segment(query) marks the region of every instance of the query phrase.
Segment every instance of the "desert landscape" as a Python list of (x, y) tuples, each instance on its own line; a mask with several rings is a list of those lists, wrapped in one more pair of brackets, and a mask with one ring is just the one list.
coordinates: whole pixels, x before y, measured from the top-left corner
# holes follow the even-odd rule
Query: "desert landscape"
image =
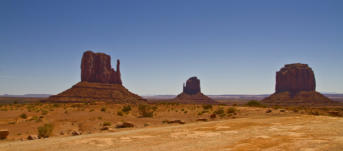
[[(171, 147), (175, 150), (324, 150), (341, 150), (343, 146), (343, 130), (341, 126), (343, 122), (343, 107), (341, 102), (334, 101), (316, 91), (314, 74), (311, 68), (303, 64), (295, 64), (287, 65), (278, 72), (276, 82), (276, 92), (270, 96), (260, 100), (215, 100), (201, 93), (200, 80), (196, 77), (189, 78), (183, 86), (182, 93), (171, 99), (145, 99), (131, 92), (122, 85), (119, 59), (117, 63), (117, 71), (112, 70), (110, 63), (110, 56), (103, 53), (95, 53), (87, 50), (83, 55), (81, 63), (81, 81), (67, 90), (56, 95), (52, 95), (48, 98), (19, 98), (3, 97), (0, 107), (0, 135), (2, 139), (0, 143), (0, 150), (138, 150), (165, 150)], [(280, 76), (286, 76), (283, 80)]]
[(168, 0), (93, 1), (81, 0), (60, 0), (56, 1), (36, 0), (31, 1), (1, 0), (0, 7), (0, 151), (343, 151), (343, 27), (343, 0), (290, 0), (286, 1), (256, 0), (203, 1), (195, 0), (178, 1)]
[[(84, 103), (72, 103), (50, 104), (43, 103), (27, 104), (12, 104), (2, 105), (0, 109), (1, 120), (0, 129), (8, 129), (10, 133), (6, 140), (0, 140), (0, 149), (5, 151), (10, 150), (137, 150), (165, 150), (171, 147), (175, 150), (290, 150), (342, 150), (342, 142), (343, 107), (304, 108), (300, 107), (290, 107), (286, 108), (274, 107), (266, 107), (253, 101), (247, 104), (238, 106), (218, 105), (175, 104), (171, 103), (158, 104), (133, 105), (97, 103), (92, 104)], [(44, 127), (45, 123), (53, 126), (50, 132), (39, 132), (39, 127)], [(43, 135), (48, 135), (46, 139)]]

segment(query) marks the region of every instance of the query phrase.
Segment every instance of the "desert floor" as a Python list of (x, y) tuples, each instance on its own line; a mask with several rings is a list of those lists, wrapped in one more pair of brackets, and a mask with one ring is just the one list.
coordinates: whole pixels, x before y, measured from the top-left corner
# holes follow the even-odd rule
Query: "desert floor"
[[(104, 103), (62, 103), (56, 104), (52, 103), (0, 104), (0, 129), (5, 129), (9, 131), (8, 137), (0, 142), (0, 151), (13, 150), (117, 150), (129, 151), (180, 150), (184, 151), (191, 150), (298, 150), (310, 151), (315, 150), (343, 150), (343, 107), (305, 108), (301, 107), (289, 108), (254, 106), (240, 105), (235, 106), (229, 105), (201, 105), (165, 103), (160, 104), (132, 105)], [(46, 124), (53, 125), (53, 129), (48, 138), (44, 138), (33, 140), (27, 140), (28, 136), (35, 136), (39, 135), (38, 128)], [(117, 126), (124, 122), (129, 122), (135, 126), (131, 128), (118, 128)], [(145, 106), (144, 111), (147, 115), (142, 114), (141, 106)], [(82, 134), (73, 137), (75, 131)], [(176, 120), (180, 122), (174, 123), (167, 122)]]
[(12, 141), (0, 143), (0, 150), (4, 151), (15, 150), (21, 151), (24, 150), (51, 150), (49, 151), (66, 150), (76, 151), (99, 150), (132, 151), (159, 151), (163, 150), (184, 151), (205, 151), (214, 150), (218, 151), (261, 150), (268, 150), (272, 151), (285, 150), (313, 151), (322, 150), (339, 151), (343, 150), (343, 118), (326, 116), (300, 115), (291, 114), (284, 116), (260, 116), (204, 122), (198, 122), (181, 125), (174, 125), (133, 129), (127, 129), (123, 131), (72, 136), (57, 137), (45, 139), (20, 141)]

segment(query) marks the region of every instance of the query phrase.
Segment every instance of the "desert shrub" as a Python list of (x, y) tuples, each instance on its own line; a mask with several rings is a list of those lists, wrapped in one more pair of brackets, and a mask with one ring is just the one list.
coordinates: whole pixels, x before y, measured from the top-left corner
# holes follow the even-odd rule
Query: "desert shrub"
[(138, 107), (139, 113), (141, 117), (153, 117), (153, 114), (154, 112), (151, 106), (150, 105), (146, 105), (140, 104)]
[(60, 107), (60, 104), (55, 103), (54, 105), (53, 103), (53, 107), (58, 108), (56, 107)]
[(95, 109), (90, 109), (89, 112), (93, 112), (94, 110)]
[(198, 115), (202, 115), (202, 114), (210, 112), (208, 110), (204, 110), (200, 112), (199, 111)]
[(15, 121), (11, 121), (7, 123), (13, 125), (17, 123)]
[(223, 108), (221, 107), (219, 108), (215, 111), (212, 113), (220, 116), (220, 117), (224, 117), (225, 116), (225, 112)]
[(39, 122), (43, 120), (41, 118), (37, 116), (33, 116), (31, 120), (34, 120), (35, 122)]
[(8, 111), (8, 109), (6, 108), (2, 108), (0, 111)]
[(41, 110), (42, 115), (44, 115), (48, 114), (48, 111), (46, 110)]
[(127, 106), (123, 106), (122, 111), (123, 112), (127, 114), (131, 111), (131, 106), (129, 105), (125, 105)]
[(227, 110), (228, 115), (229, 114), (233, 114), (236, 113), (237, 109), (234, 107), (229, 107)]
[(311, 111), (311, 114), (314, 115), (319, 115), (321, 114), (317, 111)]
[(76, 108), (82, 107), (82, 105), (78, 103), (76, 104), (72, 104), (71, 107)]
[(328, 111), (329, 116), (340, 117), (341, 115), (339, 111)]
[(45, 138), (49, 137), (52, 133), (54, 126), (51, 124), (44, 124), (43, 126), (39, 127), (38, 128), (38, 137), (41, 138)]
[(28, 116), (24, 113), (23, 112), (20, 116), (21, 118), (26, 119), (27, 117)]
[(261, 107), (262, 105), (260, 102), (255, 100), (253, 100), (249, 101), (246, 105), (252, 107)]
[(34, 106), (33, 105), (29, 105), (26, 107), (28, 112), (32, 112), (34, 110)]
[(159, 108), (157, 106), (153, 106), (152, 109), (154, 111), (155, 111)]
[(270, 109), (266, 110), (266, 113), (271, 113), (272, 111), (273, 110)]
[(297, 108), (293, 108), (292, 111), (296, 113), (298, 112), (298, 109)]
[(105, 122), (104, 121), (103, 126), (111, 126), (113, 124), (110, 122)]
[(210, 104), (206, 104), (208, 105), (204, 105), (202, 106), (204, 110), (207, 110), (212, 109), (212, 105)]
[(214, 113), (220, 115), (221, 114), (225, 114), (225, 113), (223, 108), (219, 108), (212, 113)]
[(104, 107), (102, 107), (101, 110), (102, 112), (106, 112), (106, 108)]
[(134, 127), (134, 124), (128, 122), (124, 122), (121, 124), (116, 125), (116, 128), (129, 128)]
[(117, 114), (119, 116), (123, 116), (123, 113), (120, 111), (118, 111)]
[(273, 106), (274, 107), (272, 108), (276, 110), (280, 108), (280, 106)]

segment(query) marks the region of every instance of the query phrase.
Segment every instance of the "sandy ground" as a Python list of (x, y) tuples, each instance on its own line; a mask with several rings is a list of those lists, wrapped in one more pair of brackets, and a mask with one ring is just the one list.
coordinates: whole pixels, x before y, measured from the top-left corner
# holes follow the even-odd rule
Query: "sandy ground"
[(160, 127), (152, 127), (136, 129), (128, 129), (123, 131), (108, 133), (102, 133), (74, 136), (56, 137), (47, 139), (5, 142), (0, 142), (0, 151), (21, 151), (25, 150), (34, 151), (40, 150), (61, 151), (69, 150), (74, 151), (91, 151), (95, 150), (118, 151), (161, 151), (165, 150), (182, 151), (207, 151), (211, 150), (220, 151), (248, 151), (252, 150), (256, 151), (261, 150), (272, 151), (293, 150), (304, 151), (316, 151), (318, 150), (339, 151), (343, 150), (343, 118), (324, 116), (302, 115), (288, 115), (283, 117), (275, 116), (267, 116), (229, 119), (207, 122), (199, 122), (182, 125), (175, 125)]

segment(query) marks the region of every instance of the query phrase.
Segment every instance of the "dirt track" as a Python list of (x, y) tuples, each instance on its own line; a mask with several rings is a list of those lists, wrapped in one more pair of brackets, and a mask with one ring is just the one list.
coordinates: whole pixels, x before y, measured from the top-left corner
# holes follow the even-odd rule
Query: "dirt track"
[(203, 151), (214, 150), (218, 151), (261, 150), (268, 150), (272, 151), (279, 150), (296, 150), (311, 151), (322, 150), (339, 151), (343, 150), (343, 118), (339, 118), (323, 116), (299, 115), (293, 115), (284, 117), (263, 117), (234, 119), (219, 121), (203, 122), (181, 125), (175, 125), (164, 127), (144, 128), (111, 133), (103, 133), (77, 136), (59, 137), (47, 139), (30, 141), (0, 142), (0, 151), (47, 150), (53, 151), (62, 150), (83, 151), (87, 150), (128, 151), (161, 151), (165, 150), (182, 151)]

